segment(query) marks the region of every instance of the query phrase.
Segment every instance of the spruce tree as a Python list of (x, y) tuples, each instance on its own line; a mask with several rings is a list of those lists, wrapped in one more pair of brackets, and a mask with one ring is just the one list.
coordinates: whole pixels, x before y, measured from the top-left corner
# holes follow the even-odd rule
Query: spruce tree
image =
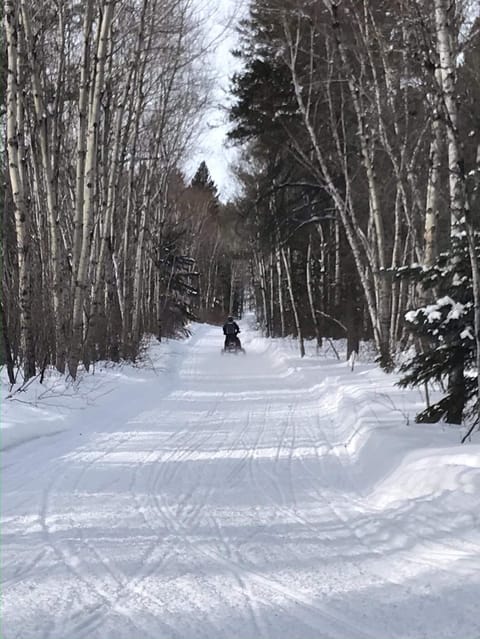
[(191, 182), (192, 187), (204, 190), (210, 192), (215, 199), (217, 196), (217, 188), (211, 176), (207, 165), (205, 161), (202, 161), (199, 166)]
[[(467, 244), (465, 235), (459, 234), (452, 237), (450, 251), (440, 254), (433, 267), (427, 268), (419, 266), (399, 270), (399, 277), (407, 275), (420, 284), (425, 291), (440, 293), (435, 302), (408, 312), (405, 317), (410, 330), (418, 339), (423, 349), (399, 368), (403, 376), (398, 385), (418, 387), (433, 381), (442, 385), (449, 378), (450, 383), (445, 395), (441, 400), (429, 406), (415, 417), (417, 422), (433, 423), (442, 420), (459, 424), (463, 421), (465, 407), (471, 404), (476, 394), (477, 375), (475, 371), (476, 347), (474, 332), (472, 273)], [(480, 234), (477, 234), (477, 249), (480, 256)], [(452, 384), (452, 373), (457, 372)]]

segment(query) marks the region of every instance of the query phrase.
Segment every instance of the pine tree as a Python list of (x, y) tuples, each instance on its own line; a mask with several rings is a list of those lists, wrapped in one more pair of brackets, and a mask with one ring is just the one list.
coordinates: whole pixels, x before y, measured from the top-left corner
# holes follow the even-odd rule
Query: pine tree
[(257, 0), (251, 4), (249, 19), (242, 21), (240, 31), (241, 45), (233, 54), (242, 61), (242, 71), (234, 74), (231, 91), (236, 100), (230, 110), (230, 120), (233, 126), (229, 134), (230, 140), (243, 142), (255, 139), (257, 147), (259, 142), (271, 149), (286, 142), (284, 125), (287, 121), (290, 125), (298, 115), (298, 111), (288, 69), (278, 53), (282, 46), (278, 36), (281, 31), (280, 16), (277, 0)]
[[(477, 378), (475, 373), (476, 347), (474, 332), (472, 274), (465, 234), (453, 236), (450, 251), (441, 254), (432, 268), (417, 267), (399, 270), (399, 277), (408, 276), (420, 283), (424, 290), (441, 292), (441, 296), (433, 303), (411, 311), (406, 314), (406, 320), (412, 333), (418, 337), (424, 349), (400, 367), (400, 372), (404, 374), (398, 385), (418, 387), (433, 381), (442, 384), (447, 379), (451, 380), (445, 396), (439, 401), (429, 406), (415, 417), (417, 422), (433, 423), (444, 419), (450, 423), (461, 424), (465, 409), (476, 396)], [(477, 249), (480, 256), (480, 234), (477, 234)], [(451, 377), (454, 371), (459, 371), (452, 384)]]
[(204, 190), (210, 192), (213, 197), (217, 199), (217, 188), (210, 174), (209, 170), (205, 161), (202, 161), (199, 166), (191, 182), (192, 187)]

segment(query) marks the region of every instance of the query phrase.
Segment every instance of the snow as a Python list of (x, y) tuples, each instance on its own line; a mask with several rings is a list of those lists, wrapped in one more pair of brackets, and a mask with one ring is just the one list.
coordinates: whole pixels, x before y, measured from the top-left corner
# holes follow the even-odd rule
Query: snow
[(460, 333), (460, 337), (462, 340), (465, 339), (473, 340), (475, 339), (473, 333), (473, 327), (469, 326), (468, 326)]
[(427, 320), (430, 324), (431, 323), (435, 322), (441, 319), (441, 314), (438, 310), (434, 309), (429, 311), (427, 306)]
[(435, 323), (442, 319), (442, 314), (439, 309), (449, 306), (451, 307), (444, 320), (443, 324), (446, 324), (450, 321), (459, 319), (469, 312), (472, 306), (470, 302), (463, 304), (458, 302), (454, 302), (450, 297), (446, 296), (440, 299), (434, 304), (428, 305), (422, 308), (405, 313), (405, 318), (407, 322), (414, 323), (416, 322), (419, 314), (423, 315), (429, 323)]
[(414, 323), (416, 320), (417, 315), (418, 311), (409, 311), (405, 313), (405, 318), (407, 322)]
[(1, 427), (1, 436), (0, 443), (2, 449), (7, 449), (29, 440), (35, 439), (38, 437), (55, 434), (68, 428), (68, 424), (63, 416), (56, 416), (49, 411), (34, 407), (26, 406), (18, 406), (14, 417), (9, 410), (9, 417), (2, 418)]
[(468, 305), (466, 305), (459, 303), (454, 303), (453, 305), (452, 303), (452, 308), (447, 315), (447, 321), (453, 319), (460, 319), (468, 308)]
[(412, 418), (425, 404), (418, 390), (404, 390), (360, 354), (354, 367), (335, 359), (328, 343), (318, 356), (312, 343), (307, 345), (307, 357), (299, 359), (295, 340), (265, 340), (244, 321), (240, 323), (246, 356), (220, 355), (223, 338), (219, 327), (195, 325), (190, 339), (151, 344), (143, 366), (99, 366), (74, 385), (51, 373), (43, 386), (34, 382), (24, 392), (12, 394), (4, 383), (2, 432), (3, 456), (2, 555), (4, 639), (180, 639), (457, 638), (480, 637), (480, 443), (478, 438), (461, 447), (459, 429), (448, 425), (416, 425)]

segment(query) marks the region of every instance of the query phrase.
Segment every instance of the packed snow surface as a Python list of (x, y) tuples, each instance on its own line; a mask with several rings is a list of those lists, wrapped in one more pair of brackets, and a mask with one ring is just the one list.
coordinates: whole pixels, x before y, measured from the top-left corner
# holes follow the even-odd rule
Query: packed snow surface
[(300, 360), (291, 341), (263, 339), (241, 322), (245, 355), (220, 355), (222, 336), (218, 326), (195, 325), (191, 339), (151, 345), (145, 366), (106, 367), (86, 375), (77, 387), (50, 380), (4, 401), (2, 537), (2, 638), (7, 639), (324, 639), (388, 638), (471, 639), (480, 638), (480, 445), (474, 442), (461, 446), (459, 430), (440, 425), (422, 426), (413, 423), (414, 413), (424, 406), (419, 392), (401, 390), (373, 364), (357, 363), (353, 373), (347, 364), (314, 352)]

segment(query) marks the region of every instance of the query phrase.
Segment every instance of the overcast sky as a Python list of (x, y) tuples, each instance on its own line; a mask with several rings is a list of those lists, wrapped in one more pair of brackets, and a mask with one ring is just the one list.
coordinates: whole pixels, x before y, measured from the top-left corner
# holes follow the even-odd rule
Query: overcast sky
[(210, 38), (219, 38), (211, 57), (211, 63), (215, 71), (215, 84), (212, 109), (207, 113), (204, 119), (204, 130), (195, 146), (193, 153), (186, 163), (185, 170), (187, 178), (191, 178), (201, 161), (205, 161), (224, 201), (230, 198), (235, 192), (235, 183), (230, 168), (231, 163), (235, 161), (237, 153), (234, 149), (225, 148), (224, 144), (228, 128), (226, 108), (228, 102), (229, 78), (235, 70), (239, 68), (239, 62), (229, 53), (237, 44), (235, 29), (240, 17), (247, 14), (248, 0), (209, 0), (209, 12), (211, 16), (208, 28)]

